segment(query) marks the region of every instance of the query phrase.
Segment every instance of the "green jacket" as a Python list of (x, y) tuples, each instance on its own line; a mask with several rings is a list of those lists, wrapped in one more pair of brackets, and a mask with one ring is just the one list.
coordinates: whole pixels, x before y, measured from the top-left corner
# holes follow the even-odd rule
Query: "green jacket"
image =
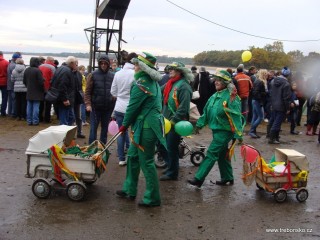
[(135, 80), (131, 89), (130, 94), (130, 99), (128, 104), (123, 122), (123, 126), (127, 127), (131, 126), (131, 129), (133, 133), (133, 143), (140, 144), (141, 135), (143, 128), (151, 128), (154, 132), (161, 143), (166, 146), (165, 136), (164, 131), (164, 121), (163, 117), (161, 113), (162, 109), (162, 98), (161, 91), (160, 87), (156, 81), (152, 80), (148, 74), (142, 71), (134, 74)]
[[(167, 119), (174, 123), (174, 124), (182, 120), (189, 120), (190, 103), (192, 96), (192, 90), (190, 84), (184, 79), (180, 79), (180, 80), (174, 83), (171, 90), (169, 94), (168, 102), (167, 104), (163, 106), (163, 116)], [(166, 85), (162, 86), (162, 90), (164, 89)]]
[[(243, 128), (242, 124), (241, 103), (238, 94), (232, 102), (230, 96), (228, 89), (224, 89), (215, 93), (215, 94), (210, 97), (205, 106), (203, 111), (203, 115), (199, 118), (196, 124), (197, 127), (201, 128), (208, 125), (210, 129), (215, 130), (223, 130), (230, 131), (234, 132), (234, 138), (238, 139), (242, 139)], [(229, 120), (228, 114), (231, 118)]]

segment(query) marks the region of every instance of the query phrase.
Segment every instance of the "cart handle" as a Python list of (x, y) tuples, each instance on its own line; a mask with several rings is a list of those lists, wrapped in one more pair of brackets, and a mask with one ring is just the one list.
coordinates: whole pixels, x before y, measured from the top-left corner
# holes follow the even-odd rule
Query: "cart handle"
[(112, 144), (122, 133), (123, 132), (119, 132), (113, 136), (106, 144), (104, 150), (100, 152), (98, 156), (99, 156), (105, 152)]

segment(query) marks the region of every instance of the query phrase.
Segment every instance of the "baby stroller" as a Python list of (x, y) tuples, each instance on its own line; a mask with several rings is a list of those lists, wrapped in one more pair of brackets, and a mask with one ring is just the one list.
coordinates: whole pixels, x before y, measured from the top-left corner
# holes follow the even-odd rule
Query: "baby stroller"
[[(190, 160), (194, 166), (199, 166), (203, 160), (205, 156), (204, 151), (205, 153), (206, 147), (202, 145), (201, 146), (197, 146), (193, 148), (190, 147), (185, 140), (181, 137), (180, 139), (179, 150), (179, 158), (182, 159), (190, 155)], [(157, 147), (155, 158), (155, 164), (157, 168), (165, 168), (166, 164), (163, 157), (161, 153), (161, 151), (159, 151), (159, 147)]]
[(286, 201), (288, 193), (296, 193), (296, 199), (300, 202), (306, 201), (308, 197), (308, 190), (306, 189), (309, 170), (309, 164), (306, 156), (292, 149), (275, 149), (275, 153), (269, 164), (267, 164), (257, 149), (249, 145), (243, 145), (241, 148), (241, 153), (243, 160), (243, 174), (242, 178), (245, 185), (250, 186), (255, 179), (256, 185), (260, 190), (264, 190), (273, 194), (275, 201), (280, 203)]
[[(191, 148), (183, 138), (181, 136), (179, 146), (179, 158), (182, 159), (190, 155), (190, 160), (194, 166), (199, 166), (205, 157), (204, 153), (206, 149), (206, 147), (202, 145)], [(200, 114), (198, 110), (196, 105), (194, 103), (190, 102), (189, 122), (190, 122), (194, 125), (195, 125), (200, 116)], [(161, 151), (159, 151), (160, 147), (158, 145), (156, 149), (155, 160), (155, 164), (157, 168), (165, 168), (166, 164), (162, 155), (161, 156)]]
[(96, 141), (86, 147), (81, 148), (72, 144), (76, 131), (76, 126), (71, 126), (62, 125), (58, 126), (52, 126), (39, 132), (29, 140), (29, 144), (26, 150), (27, 160), (27, 172), (25, 176), (28, 178), (35, 178), (32, 187), (32, 191), (35, 196), (42, 199), (48, 198), (51, 194), (52, 190), (65, 190), (70, 200), (76, 201), (80, 201), (85, 198), (87, 186), (95, 182), (100, 175), (105, 171), (108, 160), (110, 154), (108, 148), (116, 139), (120, 133), (113, 136), (105, 147), (102, 142)]

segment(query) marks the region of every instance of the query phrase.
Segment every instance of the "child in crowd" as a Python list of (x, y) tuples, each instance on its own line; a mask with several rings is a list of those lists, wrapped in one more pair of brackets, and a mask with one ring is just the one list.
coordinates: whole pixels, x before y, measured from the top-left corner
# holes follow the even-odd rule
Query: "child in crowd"
[[(84, 74), (86, 69), (84, 65), (80, 65), (78, 68), (80, 73), (81, 73), (82, 77), (82, 89), (84, 93), (86, 89), (86, 78)], [(86, 110), (85, 105), (84, 103), (80, 105), (81, 117), (83, 127), (84, 126), (90, 125), (89, 124), (86, 120)]]

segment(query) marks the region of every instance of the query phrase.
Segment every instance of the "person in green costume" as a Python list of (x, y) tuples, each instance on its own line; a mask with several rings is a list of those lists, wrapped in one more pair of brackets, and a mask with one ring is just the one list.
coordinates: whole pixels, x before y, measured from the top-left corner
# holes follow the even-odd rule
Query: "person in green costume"
[(167, 168), (164, 173), (160, 178), (161, 181), (174, 180), (178, 180), (179, 166), (179, 145), (181, 136), (175, 132), (174, 125), (180, 121), (185, 120), (189, 120), (190, 102), (192, 95), (192, 90), (189, 82), (193, 80), (193, 75), (190, 70), (186, 68), (184, 64), (178, 62), (174, 62), (168, 66), (170, 79), (168, 81), (163, 87), (163, 114), (166, 119), (170, 120), (172, 126), (170, 130), (166, 136), (167, 146), (167, 150), (160, 146), (160, 150), (161, 154), (166, 162)]
[(230, 148), (228, 148), (229, 142), (236, 139), (242, 141), (242, 136), (244, 125), (242, 125), (241, 103), (235, 87), (232, 83), (231, 75), (226, 70), (220, 70), (214, 75), (217, 92), (210, 97), (204, 108), (203, 115), (198, 120), (196, 124), (196, 133), (199, 133), (199, 129), (200, 129), (207, 125), (212, 131), (213, 139), (208, 149), (205, 157), (198, 169), (193, 179), (187, 181), (192, 185), (196, 186), (200, 188), (217, 160), (220, 172), (221, 180), (216, 182), (217, 185), (232, 185), (234, 182), (233, 172), (231, 164), (231, 158), (235, 142), (234, 140)]
[(144, 52), (143, 54), (131, 60), (135, 67), (134, 82), (130, 92), (130, 99), (126, 111), (122, 125), (118, 131), (125, 132), (128, 127), (131, 126), (131, 143), (127, 155), (127, 172), (125, 181), (122, 190), (115, 192), (119, 197), (134, 200), (136, 196), (140, 170), (141, 168), (146, 180), (146, 190), (142, 199), (138, 204), (139, 206), (148, 207), (160, 206), (161, 203), (158, 178), (156, 168), (154, 163), (155, 147), (158, 140), (162, 145), (166, 146), (164, 127), (164, 119), (161, 113), (162, 109), (162, 100), (161, 89), (157, 81), (161, 80), (162, 76), (155, 68), (156, 58), (151, 54)]

